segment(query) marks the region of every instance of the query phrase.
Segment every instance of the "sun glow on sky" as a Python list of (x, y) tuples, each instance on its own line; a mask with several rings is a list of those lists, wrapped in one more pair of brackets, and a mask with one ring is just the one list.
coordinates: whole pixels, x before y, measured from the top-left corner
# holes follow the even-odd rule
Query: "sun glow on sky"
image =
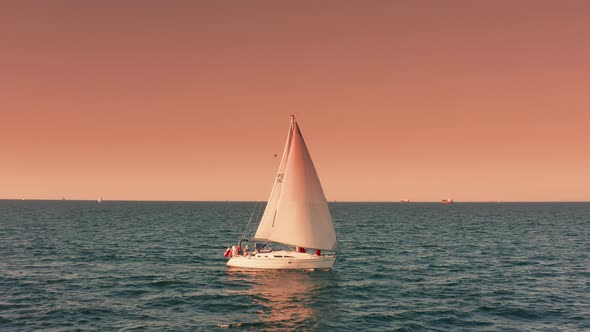
[(590, 102), (588, 90), (590, 83), (590, 2), (535, 1), (299, 2), (254, 1), (250, 2), (134, 1), (92, 1), (24, 2), (0, 4), (0, 198), (54, 198), (156, 200), (266, 200), (280, 159), (291, 113), (296, 115), (329, 201), (435, 201), (452, 196), (458, 201), (588, 201), (590, 197)]

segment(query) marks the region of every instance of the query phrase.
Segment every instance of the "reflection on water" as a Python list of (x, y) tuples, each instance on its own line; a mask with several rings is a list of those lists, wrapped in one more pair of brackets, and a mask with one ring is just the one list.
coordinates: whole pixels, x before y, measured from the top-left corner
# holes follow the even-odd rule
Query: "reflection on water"
[(260, 309), (256, 311), (256, 318), (251, 325), (269, 330), (297, 329), (298, 328), (313, 329), (318, 327), (329, 320), (335, 305), (330, 295), (336, 288), (335, 274), (330, 272), (282, 271), (255, 271), (237, 270), (227, 269), (227, 282), (240, 288), (227, 289), (228, 295), (239, 295), (249, 297), (254, 305), (257, 305)]

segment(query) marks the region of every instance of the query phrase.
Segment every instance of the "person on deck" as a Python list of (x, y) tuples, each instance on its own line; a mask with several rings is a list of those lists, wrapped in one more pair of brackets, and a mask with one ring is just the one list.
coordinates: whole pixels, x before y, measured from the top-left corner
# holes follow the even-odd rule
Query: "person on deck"
[(321, 251), (322, 250), (318, 249), (317, 248), (316, 253), (317, 256), (321, 256)]
[(301, 247), (297, 247), (296, 250), (297, 252), (302, 253), (306, 253), (306, 252), (305, 248)]

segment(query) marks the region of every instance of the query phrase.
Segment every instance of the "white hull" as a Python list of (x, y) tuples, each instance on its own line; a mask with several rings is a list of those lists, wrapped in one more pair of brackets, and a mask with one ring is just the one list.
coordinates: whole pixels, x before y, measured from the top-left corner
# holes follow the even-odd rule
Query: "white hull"
[(284, 251), (282, 250), (265, 253), (259, 253), (251, 255), (242, 255), (233, 257), (227, 262), (227, 266), (230, 267), (252, 269), (268, 269), (291, 270), (330, 270), (333, 266), (337, 256), (321, 256), (305, 253), (300, 253), (292, 251)]

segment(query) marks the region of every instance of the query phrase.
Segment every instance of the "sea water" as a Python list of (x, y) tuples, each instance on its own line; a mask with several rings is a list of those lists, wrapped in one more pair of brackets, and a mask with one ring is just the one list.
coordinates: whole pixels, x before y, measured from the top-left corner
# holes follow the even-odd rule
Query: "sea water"
[(0, 331), (52, 330), (57, 331), (132, 331), (298, 330), (337, 331), (378, 330), (387, 331), (521, 331), (590, 330), (590, 203), (458, 203), (451, 205), (432, 203), (330, 203), (341, 248), (333, 271), (233, 271), (226, 268), (223, 253), (227, 247), (237, 242), (256, 202), (166, 202), (0, 201)]

